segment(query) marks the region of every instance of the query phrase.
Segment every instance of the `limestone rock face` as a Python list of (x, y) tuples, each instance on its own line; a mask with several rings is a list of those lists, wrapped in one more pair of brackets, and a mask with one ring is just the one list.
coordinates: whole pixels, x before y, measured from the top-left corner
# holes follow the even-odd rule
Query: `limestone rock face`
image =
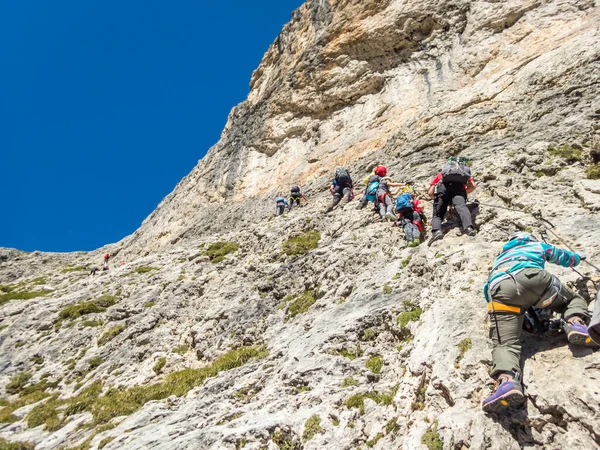
[[(500, 416), (485, 416), (479, 404), (491, 391), (491, 350), (483, 288), (493, 259), (510, 233), (526, 229), (600, 261), (600, 185), (591, 175), (600, 159), (600, 6), (588, 0), (524, 1), (309, 0), (295, 12), (252, 76), (249, 99), (234, 108), (220, 140), (132, 236), (91, 253), (56, 254), (0, 249), (0, 440), (28, 442), (37, 450), (56, 449), (442, 449), (597, 448), (600, 444), (600, 352), (569, 346), (560, 330), (522, 337), (526, 407)], [(338, 164), (348, 167), (357, 184), (378, 162), (386, 165), (395, 181), (413, 181), (421, 197), (446, 156), (469, 155), (479, 188), (470, 198), (479, 201), (478, 235), (471, 239), (454, 229), (430, 247), (407, 248), (402, 231), (352, 203), (325, 216), (328, 185)], [(577, 271), (547, 267), (591, 302), (600, 274), (584, 264)], [(302, 184), (310, 202), (275, 219), (274, 198), (295, 184)], [(109, 270), (87, 275), (108, 250), (113, 255)]]

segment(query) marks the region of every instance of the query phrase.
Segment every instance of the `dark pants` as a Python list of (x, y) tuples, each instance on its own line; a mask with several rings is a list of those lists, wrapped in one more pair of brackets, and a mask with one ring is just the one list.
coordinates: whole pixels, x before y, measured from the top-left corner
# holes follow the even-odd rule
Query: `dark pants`
[(422, 226), (421, 217), (419, 213), (411, 208), (405, 208), (397, 212), (399, 218), (399, 222), (403, 227), (405, 234), (406, 240), (410, 242), (416, 239), (421, 239)]
[(466, 205), (467, 195), (464, 185), (460, 183), (439, 183), (436, 190), (433, 207), (432, 232), (442, 231), (442, 223), (447, 211), (449, 204), (453, 205), (461, 220), (463, 230), (473, 226), (470, 212)]
[(293, 207), (294, 205), (295, 202), (296, 204), (296, 206), (300, 206), (301, 200), (301, 198), (299, 197), (290, 197), (289, 207), (290, 211)]
[[(532, 268), (528, 268), (519, 272), (512, 278), (508, 278), (500, 282), (489, 291), (490, 301), (488, 305), (491, 320), (490, 335), (493, 342), (493, 349), (492, 353), (494, 366), (491, 375), (495, 378), (503, 372), (520, 372), (520, 366), (521, 344), (520, 340), (524, 313), (531, 306), (538, 308), (547, 308), (564, 315), (565, 320), (574, 315), (583, 316), (587, 310), (587, 304), (584, 299), (556, 279), (554, 280), (551, 274), (543, 270)], [(546, 304), (544, 300), (553, 294), (550, 286), (553, 281), (557, 284), (559, 293), (552, 302)]]
[(352, 195), (351, 188), (346, 186), (336, 186), (334, 192), (332, 202), (330, 206), (326, 212), (331, 212), (334, 208), (336, 206), (342, 201), (341, 206), (342, 207), (352, 199)]
[(284, 213), (285, 207), (285, 205), (283, 204), (279, 205), (279, 203), (276, 208), (276, 216), (278, 216)]

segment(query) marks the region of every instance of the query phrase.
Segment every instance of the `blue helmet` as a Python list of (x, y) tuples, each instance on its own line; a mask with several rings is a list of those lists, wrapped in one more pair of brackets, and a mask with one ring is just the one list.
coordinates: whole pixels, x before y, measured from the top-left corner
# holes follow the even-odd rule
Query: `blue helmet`
[(538, 241), (531, 233), (521, 231), (514, 234), (510, 237), (509, 241), (516, 240), (517, 240), (519, 244), (524, 244), (530, 242), (538, 242)]

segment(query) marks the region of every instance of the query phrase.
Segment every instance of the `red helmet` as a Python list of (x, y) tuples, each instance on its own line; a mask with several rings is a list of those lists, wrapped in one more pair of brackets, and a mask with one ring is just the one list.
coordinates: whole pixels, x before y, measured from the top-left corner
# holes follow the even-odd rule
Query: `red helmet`
[(379, 165), (375, 167), (374, 172), (377, 175), (381, 177), (385, 177), (387, 173), (387, 168)]

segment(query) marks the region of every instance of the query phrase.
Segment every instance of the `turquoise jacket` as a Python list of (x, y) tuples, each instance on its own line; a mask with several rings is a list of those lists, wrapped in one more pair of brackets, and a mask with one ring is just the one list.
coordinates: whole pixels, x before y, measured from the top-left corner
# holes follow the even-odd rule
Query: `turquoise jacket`
[[(543, 270), (546, 262), (550, 262), (565, 267), (573, 267), (578, 265), (581, 261), (580, 256), (576, 253), (543, 243), (526, 241), (516, 239), (508, 242), (504, 245), (501, 253), (494, 261), (488, 280), (484, 286), (484, 296), (489, 303), (490, 300), (487, 294), (488, 285), (495, 279), (505, 274), (517, 271), (526, 268), (535, 268)], [(513, 263), (512, 265), (507, 264), (507, 270), (502, 270), (501, 265), (507, 263)]]

